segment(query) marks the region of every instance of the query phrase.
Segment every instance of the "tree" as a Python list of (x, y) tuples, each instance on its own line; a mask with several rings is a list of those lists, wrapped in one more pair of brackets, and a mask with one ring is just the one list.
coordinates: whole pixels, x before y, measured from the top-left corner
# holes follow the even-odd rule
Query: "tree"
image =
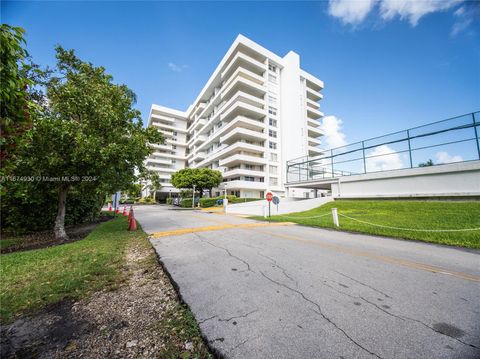
[(136, 180), (135, 169), (144, 170), (143, 161), (153, 151), (147, 143), (163, 143), (163, 136), (153, 128), (144, 129), (139, 111), (132, 108), (136, 100), (135, 94), (126, 86), (114, 84), (112, 77), (106, 73), (104, 67), (96, 67), (79, 59), (72, 49), (68, 51), (59, 46), (56, 49), (57, 62), (54, 74), (49, 77), (46, 83), (46, 96), (48, 100), (41, 116), (34, 118), (33, 127), (28, 133), (29, 142), (22, 151), (21, 162), (35, 174), (41, 176), (43, 181), (48, 181), (57, 194), (57, 212), (54, 226), (55, 238), (63, 240), (68, 240), (65, 230), (65, 218), (67, 197), (70, 192), (83, 188), (85, 195), (102, 197), (107, 193), (112, 193), (122, 188), (126, 188)]
[(25, 30), (19, 27), (13, 27), (3, 23), (0, 27), (0, 143), (0, 159), (2, 162), (1, 175), (7, 175), (13, 170), (15, 159), (16, 148), (22, 138), (23, 133), (31, 127), (32, 123), (32, 119), (30, 113), (34, 105), (30, 95), (29, 91), (35, 84), (31, 70), (40, 71), (27, 63), (28, 53), (24, 47), (26, 43), (24, 38)]
[(423, 163), (419, 163), (419, 165), (417, 166), (421, 167), (425, 167), (434, 166), (434, 161), (433, 163), (432, 159), (429, 159), (429, 160)]
[(218, 186), (222, 181), (223, 179), (220, 171), (206, 168), (185, 168), (174, 173), (171, 178), (171, 182), (176, 188), (183, 189), (189, 189), (195, 187), (199, 192), (201, 198), (204, 190), (209, 190), (211, 193), (211, 189)]

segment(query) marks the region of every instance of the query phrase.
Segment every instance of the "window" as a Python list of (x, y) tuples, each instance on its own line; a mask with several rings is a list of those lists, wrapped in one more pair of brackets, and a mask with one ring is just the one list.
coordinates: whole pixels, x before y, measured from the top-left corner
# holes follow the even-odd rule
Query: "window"
[(177, 148), (176, 145), (172, 145), (172, 149), (176, 150), (175, 149)]
[(275, 127), (277, 127), (277, 120), (270, 118), (269, 119), (269, 125)]
[(269, 114), (276, 116), (277, 114), (277, 109), (273, 107), (269, 106), (269, 109), (268, 110)]
[(177, 141), (177, 138), (176, 137), (172, 137), (171, 140), (173, 141)]
[(277, 100), (277, 98), (276, 97), (272, 95), (268, 95), (268, 99), (269, 103), (276, 104)]
[(269, 148), (272, 149), (277, 149), (277, 144), (274, 142), (269, 141)]
[(276, 166), (269, 166), (270, 172), (270, 174), (277, 174), (278, 170), (278, 167)]
[(270, 153), (270, 160), (272, 161), (276, 161), (274, 162), (278, 161), (278, 155), (274, 153)]
[(255, 166), (254, 165), (246, 164), (245, 164), (245, 169), (250, 170), (254, 170), (255, 168)]
[(173, 158), (171, 161), (172, 164), (175, 164), (176, 162), (175, 158), (174, 160)]
[(273, 72), (276, 72), (277, 68), (277, 67), (272, 64), (269, 64), (268, 67), (269, 70)]
[(276, 84), (277, 83), (277, 79), (276, 75), (270, 74), (269, 73), (268, 78), (269, 82), (273, 84)]
[(277, 137), (277, 132), (271, 129), (269, 129), (269, 136), (275, 138)]
[(173, 131), (172, 135), (175, 136), (177, 136), (177, 132), (175, 131)]
[(274, 177), (271, 177), (270, 180), (270, 185), (275, 186), (279, 185), (278, 184), (278, 179)]
[(254, 177), (250, 176), (245, 176), (245, 181), (255, 182), (253, 181), (255, 181)]

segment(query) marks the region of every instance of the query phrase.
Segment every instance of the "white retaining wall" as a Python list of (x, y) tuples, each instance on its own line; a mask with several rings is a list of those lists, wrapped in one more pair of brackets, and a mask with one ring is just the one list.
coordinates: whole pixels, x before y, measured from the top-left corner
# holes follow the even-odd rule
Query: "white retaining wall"
[[(302, 200), (286, 198), (281, 198), (278, 207), (272, 203), (271, 206), (271, 215), (284, 214), (309, 210), (320, 206), (326, 203), (333, 201), (333, 197), (318, 197), (320, 198), (306, 199)], [(257, 201), (242, 203), (227, 205), (226, 213), (234, 214), (255, 215), (259, 215), (261, 216), (268, 212), (268, 203), (265, 199), (260, 201)]]
[(473, 161), (471, 162), (457, 163), (410, 169), (388, 171), (361, 175), (340, 177), (336, 183), (332, 183), (332, 196), (335, 198), (364, 198), (387, 197), (419, 197), (466, 196), (480, 196), (480, 161)]

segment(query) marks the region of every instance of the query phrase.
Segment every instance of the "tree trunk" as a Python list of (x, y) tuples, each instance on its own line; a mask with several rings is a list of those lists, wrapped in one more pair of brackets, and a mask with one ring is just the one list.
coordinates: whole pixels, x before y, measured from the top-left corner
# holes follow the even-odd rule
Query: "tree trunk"
[(212, 188), (210, 188), (209, 191), (209, 197), (212, 198)]
[(57, 215), (55, 221), (54, 232), (56, 240), (66, 241), (69, 239), (66, 233), (65, 228), (65, 219), (66, 205), (66, 201), (68, 190), (68, 186), (61, 185), (59, 189), (58, 196), (58, 210)]

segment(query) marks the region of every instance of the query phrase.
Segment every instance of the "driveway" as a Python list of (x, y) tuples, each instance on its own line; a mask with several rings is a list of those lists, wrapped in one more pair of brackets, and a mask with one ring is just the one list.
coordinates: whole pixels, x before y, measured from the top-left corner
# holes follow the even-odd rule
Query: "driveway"
[(480, 252), (400, 240), (311, 228), (288, 224), (269, 224), (239, 217), (195, 211), (172, 210), (162, 206), (136, 207), (136, 215), (144, 230), (153, 235), (151, 242), (196, 318), (204, 335), (218, 355), (231, 358), (480, 358)]

